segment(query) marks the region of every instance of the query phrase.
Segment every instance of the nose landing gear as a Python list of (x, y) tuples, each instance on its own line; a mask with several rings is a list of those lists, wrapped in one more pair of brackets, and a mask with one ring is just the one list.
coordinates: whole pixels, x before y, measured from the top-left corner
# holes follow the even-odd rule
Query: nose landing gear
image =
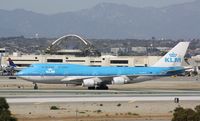
[(37, 83), (34, 83), (34, 90), (38, 90), (38, 86)]

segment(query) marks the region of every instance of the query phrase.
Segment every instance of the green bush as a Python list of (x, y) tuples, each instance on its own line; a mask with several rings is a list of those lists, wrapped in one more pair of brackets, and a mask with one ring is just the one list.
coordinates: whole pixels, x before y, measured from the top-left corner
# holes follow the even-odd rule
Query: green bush
[(50, 110), (58, 110), (60, 109), (56, 106), (52, 106), (51, 105)]
[(200, 113), (200, 105), (197, 105), (195, 108), (195, 110), (196, 112)]
[(120, 103), (116, 105), (119, 107), (122, 105)]
[(5, 99), (6, 98), (0, 97), (0, 121), (16, 121), (18, 120), (14, 117), (12, 117), (11, 112), (9, 110), (9, 106)]
[(87, 112), (82, 111), (78, 113), (80, 113), (83, 114)]
[(174, 112), (173, 116), (172, 121), (200, 121), (200, 105), (199, 105), (195, 107), (195, 110), (193, 110), (189, 108), (183, 109), (185, 108), (179, 107), (174, 110)]
[(92, 112), (100, 113), (103, 111), (99, 109), (95, 111)]

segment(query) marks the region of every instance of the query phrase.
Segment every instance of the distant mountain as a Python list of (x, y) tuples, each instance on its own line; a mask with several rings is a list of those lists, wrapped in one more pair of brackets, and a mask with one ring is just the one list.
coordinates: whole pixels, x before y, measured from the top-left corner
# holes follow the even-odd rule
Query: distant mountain
[(193, 2), (170, 6), (162, 8), (153, 8), (147, 7), (141, 8), (131, 7), (126, 5), (122, 5), (109, 3), (103, 3), (99, 4), (92, 8), (79, 11), (71, 12), (61, 13), (50, 15), (41, 14), (19, 9), (11, 11), (0, 10), (0, 36), (9, 36), (22, 35), (32, 37), (37, 33), (43, 37), (56, 37), (67, 34), (72, 33), (82, 35), (88, 38), (151, 38), (153, 35), (157, 38), (170, 38), (174, 39), (181, 38), (200, 38), (200, 1), (197, 0)]

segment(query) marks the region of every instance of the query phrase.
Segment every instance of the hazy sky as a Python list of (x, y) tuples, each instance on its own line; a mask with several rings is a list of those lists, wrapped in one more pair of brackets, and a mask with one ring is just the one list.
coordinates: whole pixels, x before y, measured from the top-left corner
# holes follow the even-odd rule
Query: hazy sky
[(99, 3), (106, 2), (117, 3), (122, 4), (126, 4), (131, 6), (142, 7), (146, 6), (153, 7), (160, 7), (167, 6), (173, 4), (177, 4), (181, 3), (195, 1), (193, 0), (0, 0), (0, 9), (10, 10), (17, 9), (22, 9), (29, 10), (40, 13), (44, 13), (49, 14), (61, 12), (72, 11), (88, 8), (90, 8), (94, 6)]

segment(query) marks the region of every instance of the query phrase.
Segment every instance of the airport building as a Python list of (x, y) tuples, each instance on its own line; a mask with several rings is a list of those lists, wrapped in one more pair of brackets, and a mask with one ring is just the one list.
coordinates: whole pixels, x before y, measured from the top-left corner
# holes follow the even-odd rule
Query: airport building
[[(45, 51), (47, 53), (38, 55), (34, 54), (29, 55), (25, 54), (17, 53), (16, 52), (11, 55), (12, 54), (4, 54), (6, 53), (5, 49), (1, 49), (4, 51), (0, 51), (1, 55), (1, 64), (2, 64), (6, 65), (8, 63), (6, 59), (11, 58), (15, 64), (19, 67), (23, 68), (35, 63), (63, 63), (76, 64), (80, 64), (94, 66), (146, 66), (150, 66), (157, 62), (161, 57), (159, 56), (119, 56), (105, 55), (101, 55), (95, 47), (88, 41), (81, 38), (80, 36), (76, 35), (66, 35), (54, 41)], [(192, 63), (193, 66), (197, 66), (200, 67), (200, 56), (197, 56), (189, 60), (191, 64)], [(79, 44), (78, 48), (66, 48), (70, 41), (76, 44), (76, 45)], [(187, 62), (184, 64), (187, 65)]]
[(13, 55), (3, 56), (1, 60), (2, 64), (6, 64), (8, 58), (11, 58), (18, 67), (26, 67), (34, 63), (62, 63), (79, 64), (95, 66), (146, 66), (153, 65), (156, 61), (160, 59), (160, 57), (158, 56), (112, 56), (106, 55), (108, 56), (92, 57), (78, 57), (70, 55), (21, 55), (15, 54)]

